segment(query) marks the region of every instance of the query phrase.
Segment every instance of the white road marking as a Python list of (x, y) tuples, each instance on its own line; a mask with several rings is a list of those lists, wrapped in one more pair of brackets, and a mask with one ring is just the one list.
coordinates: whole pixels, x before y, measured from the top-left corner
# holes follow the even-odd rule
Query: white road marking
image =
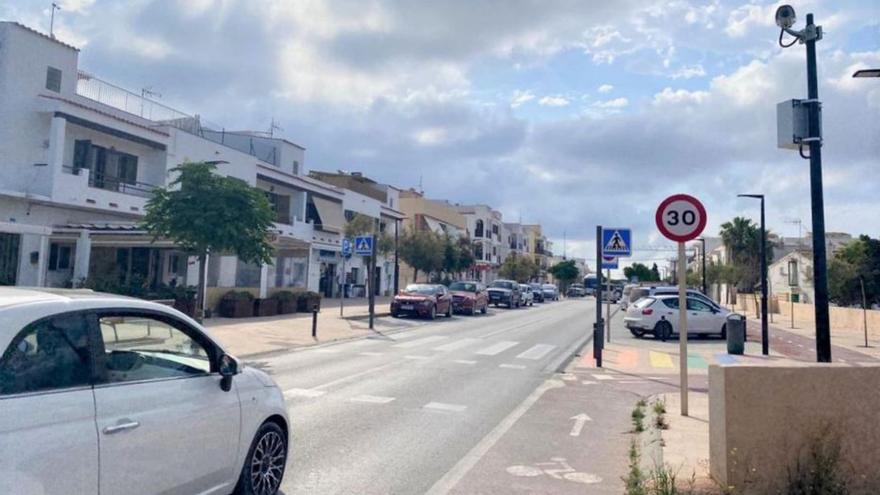
[(523, 359), (536, 360), (540, 359), (546, 355), (553, 350), (557, 346), (546, 344), (536, 344), (531, 348), (517, 356), (518, 359)]
[(569, 373), (565, 373), (560, 376), (560, 378), (564, 381), (577, 381), (578, 379), (576, 375)]
[(384, 404), (389, 403), (395, 400), (395, 397), (390, 397), (367, 395), (361, 395), (348, 399), (352, 402), (360, 402), (367, 403)]
[(407, 355), (403, 358), (410, 360), (426, 360), (430, 358), (429, 356), (413, 355)]
[(425, 409), (452, 412), (461, 412), (467, 409), (467, 406), (463, 405), (442, 403), (438, 402), (430, 402), (422, 407)]
[(470, 365), (474, 365), (478, 362), (477, 361), (469, 360), (454, 360), (453, 362), (458, 363), (456, 364)]
[(500, 368), (511, 369), (522, 370), (526, 369), (526, 365), (506, 364), (500, 364), (499, 366)]
[(621, 380), (616, 383), (627, 384), (632, 384), (643, 383), (647, 383), (647, 380)]
[(434, 348), (434, 350), (439, 351), (450, 351), (460, 349), (481, 341), (481, 339), (473, 338), (464, 338), (459, 340), (442, 345), (438, 347)]
[(500, 341), (500, 342), (476, 352), (476, 354), (489, 356), (493, 356), (499, 354), (504, 351), (517, 345), (518, 345), (518, 342), (512, 341)]
[(423, 345), (437, 342), (448, 338), (445, 336), (430, 336), (428, 337), (420, 338), (415, 340), (404, 342), (405, 343), (396, 344), (392, 347), (407, 349), (412, 348)]
[(337, 354), (341, 352), (342, 352), (342, 350), (337, 348), (317, 348), (319, 349), (314, 349), (313, 352), (327, 354)]
[(597, 380), (612, 380), (615, 378), (611, 375), (606, 375), (592, 374), (593, 378)]
[(425, 495), (444, 495), (457, 485), (461, 480), (517, 421), (534, 405), (547, 390), (564, 387), (564, 382), (557, 380), (548, 380), (535, 390), (462, 458), (441, 478), (427, 491)]
[(591, 381), (582, 381), (581, 383), (584, 385), (594, 385), (598, 383), (599, 382)]
[(327, 392), (318, 390), (297, 388), (293, 388), (284, 391), (284, 397), (303, 397), (312, 398), (319, 397), (325, 394)]
[(381, 356), (385, 354), (386, 353), (381, 352), (369, 351), (364, 351), (366, 352), (361, 352), (360, 355), (365, 356)]
[(583, 428), (586, 422), (592, 420), (586, 413), (582, 413), (572, 417), (568, 419), (575, 420), (574, 424), (570, 432), (570, 436), (576, 437), (580, 435)]
[(399, 361), (393, 361), (383, 365), (372, 368), (350, 375), (334, 380), (312, 388), (312, 390), (318, 390), (346, 382), (364, 375), (371, 373), (393, 366), (398, 365)]

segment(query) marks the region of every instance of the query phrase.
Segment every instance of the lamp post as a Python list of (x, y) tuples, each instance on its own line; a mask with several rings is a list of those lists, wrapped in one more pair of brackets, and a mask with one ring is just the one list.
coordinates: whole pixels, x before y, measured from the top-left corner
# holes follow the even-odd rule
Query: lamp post
[(393, 294), (396, 295), (399, 293), (399, 226), (400, 220), (395, 218), (395, 231), (394, 244), (395, 248), (394, 265), (394, 290)]
[[(797, 136), (796, 142), (800, 155), (810, 160), (811, 210), (813, 237), (813, 269), (817, 362), (831, 362), (831, 344), (827, 268), (821, 150), (822, 144), (821, 119), (821, 104), (818, 97), (818, 84), (816, 54), (816, 42), (823, 37), (822, 27), (814, 24), (814, 17), (812, 13), (807, 14), (805, 28), (799, 31), (790, 28), (795, 24), (796, 18), (794, 9), (788, 5), (782, 5), (777, 10), (775, 15), (777, 24), (780, 28), (779, 45), (786, 49), (799, 42), (806, 46), (808, 98), (799, 102), (807, 111), (807, 121), (806, 132)], [(788, 44), (783, 44), (783, 36), (786, 32), (796, 39)], [(809, 156), (803, 154), (804, 146), (808, 146)]]
[(858, 70), (854, 73), (852, 77), (857, 78), (880, 77), (880, 69), (861, 69), (863, 70)]
[(701, 237), (696, 240), (701, 242), (702, 266), (702, 293), (708, 295), (707, 288), (706, 260), (706, 243), (705, 238)]
[(766, 246), (767, 248), (767, 240), (765, 224), (765, 206), (763, 194), (739, 194), (738, 197), (745, 197), (749, 198), (760, 199), (761, 217), (761, 247), (760, 252), (761, 260), (760, 264), (761, 274), (761, 313), (762, 335), (762, 355), (769, 355), (768, 309), (768, 288), (767, 257)]

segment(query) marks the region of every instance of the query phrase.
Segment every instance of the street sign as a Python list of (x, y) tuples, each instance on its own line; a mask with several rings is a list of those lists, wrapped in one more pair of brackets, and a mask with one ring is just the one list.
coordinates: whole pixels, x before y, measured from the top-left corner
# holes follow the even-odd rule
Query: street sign
[(360, 255), (367, 256), (371, 256), (373, 253), (373, 236), (359, 236), (355, 238), (354, 246), (355, 254)]
[(351, 257), (352, 253), (352, 245), (351, 240), (347, 238), (343, 238), (341, 247), (342, 255), (345, 259)]
[(602, 233), (602, 252), (603, 256), (626, 257), (631, 256), (632, 252), (631, 237), (631, 230), (618, 228), (603, 228)]
[(697, 238), (702, 232), (706, 225), (707, 219), (706, 210), (700, 201), (693, 197), (685, 194), (678, 194), (666, 198), (657, 209), (655, 216), (655, 221), (658, 228), (665, 237), (676, 242), (686, 242)]
[(617, 257), (609, 256), (602, 256), (602, 264), (601, 269), (618, 269), (619, 265), (618, 261), (619, 261)]

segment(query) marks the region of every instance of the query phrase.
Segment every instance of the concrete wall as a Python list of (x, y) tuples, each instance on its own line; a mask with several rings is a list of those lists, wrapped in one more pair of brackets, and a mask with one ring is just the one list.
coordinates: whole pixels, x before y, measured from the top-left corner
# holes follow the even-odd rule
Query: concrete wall
[[(868, 310), (864, 313), (862, 309), (837, 307), (831, 306), (829, 311), (832, 334), (845, 332), (863, 334), (864, 330), (865, 313), (867, 317), (867, 323), (870, 338), (880, 338), (880, 310)], [(811, 304), (799, 303), (791, 304), (787, 301), (770, 298), (768, 305), (770, 312), (774, 314), (774, 322), (785, 327), (790, 325), (793, 309), (795, 326), (799, 328), (808, 328), (815, 325), (815, 306)], [(760, 296), (756, 304), (752, 294), (738, 294), (737, 301), (734, 309), (747, 315), (751, 318), (760, 313)]]
[(789, 474), (799, 458), (803, 461), (810, 451), (809, 446), (828, 428), (827, 445), (838, 442), (841, 449), (841, 472), (849, 482), (850, 493), (880, 493), (880, 428), (877, 424), (877, 412), (880, 408), (880, 394), (877, 387), (880, 382), (880, 366), (866, 367), (851, 367), (844, 365), (818, 365), (805, 363), (801, 366), (755, 366), (749, 365), (711, 366), (709, 372), (710, 471), (713, 477), (724, 486), (735, 486), (735, 493), (752, 494), (784, 493)]

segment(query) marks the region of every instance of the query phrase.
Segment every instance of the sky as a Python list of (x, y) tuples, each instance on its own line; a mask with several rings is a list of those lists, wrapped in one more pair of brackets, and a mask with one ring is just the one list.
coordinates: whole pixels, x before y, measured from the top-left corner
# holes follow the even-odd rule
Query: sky
[[(805, 232), (811, 230), (809, 162), (776, 146), (776, 103), (806, 96), (805, 46), (779, 47), (774, 15), (778, 3), (733, 1), (455, 0), (425, 2), (416, 0), (296, 1), (166, 0), (58, 0), (55, 36), (80, 48), (80, 68), (138, 93), (145, 86), (161, 94), (161, 102), (231, 129), (268, 130), (273, 119), (283, 129), (275, 132), (307, 148), (306, 164), (311, 169), (356, 171), (404, 189), (421, 185), (427, 197), (491, 205), (503, 213), (505, 221), (540, 222), (558, 254), (593, 258), (595, 225), (633, 228), (635, 254), (629, 261), (661, 262), (675, 253), (654, 225), (654, 210), (669, 194), (688, 193), (702, 200), (709, 214), (705, 235), (717, 235), (720, 225), (738, 215), (759, 219), (758, 201), (736, 198), (737, 193), (765, 193), (769, 230), (787, 236), (797, 236), (799, 219)], [(880, 79), (851, 79), (855, 69), (880, 67), (880, 4), (877, 0), (797, 1), (798, 30), (812, 11), (825, 36), (817, 45), (820, 98), (823, 102), (825, 213), (827, 230), (880, 237)], [(50, 1), (8, 0), (0, 4), (0, 16), (48, 32)]]

